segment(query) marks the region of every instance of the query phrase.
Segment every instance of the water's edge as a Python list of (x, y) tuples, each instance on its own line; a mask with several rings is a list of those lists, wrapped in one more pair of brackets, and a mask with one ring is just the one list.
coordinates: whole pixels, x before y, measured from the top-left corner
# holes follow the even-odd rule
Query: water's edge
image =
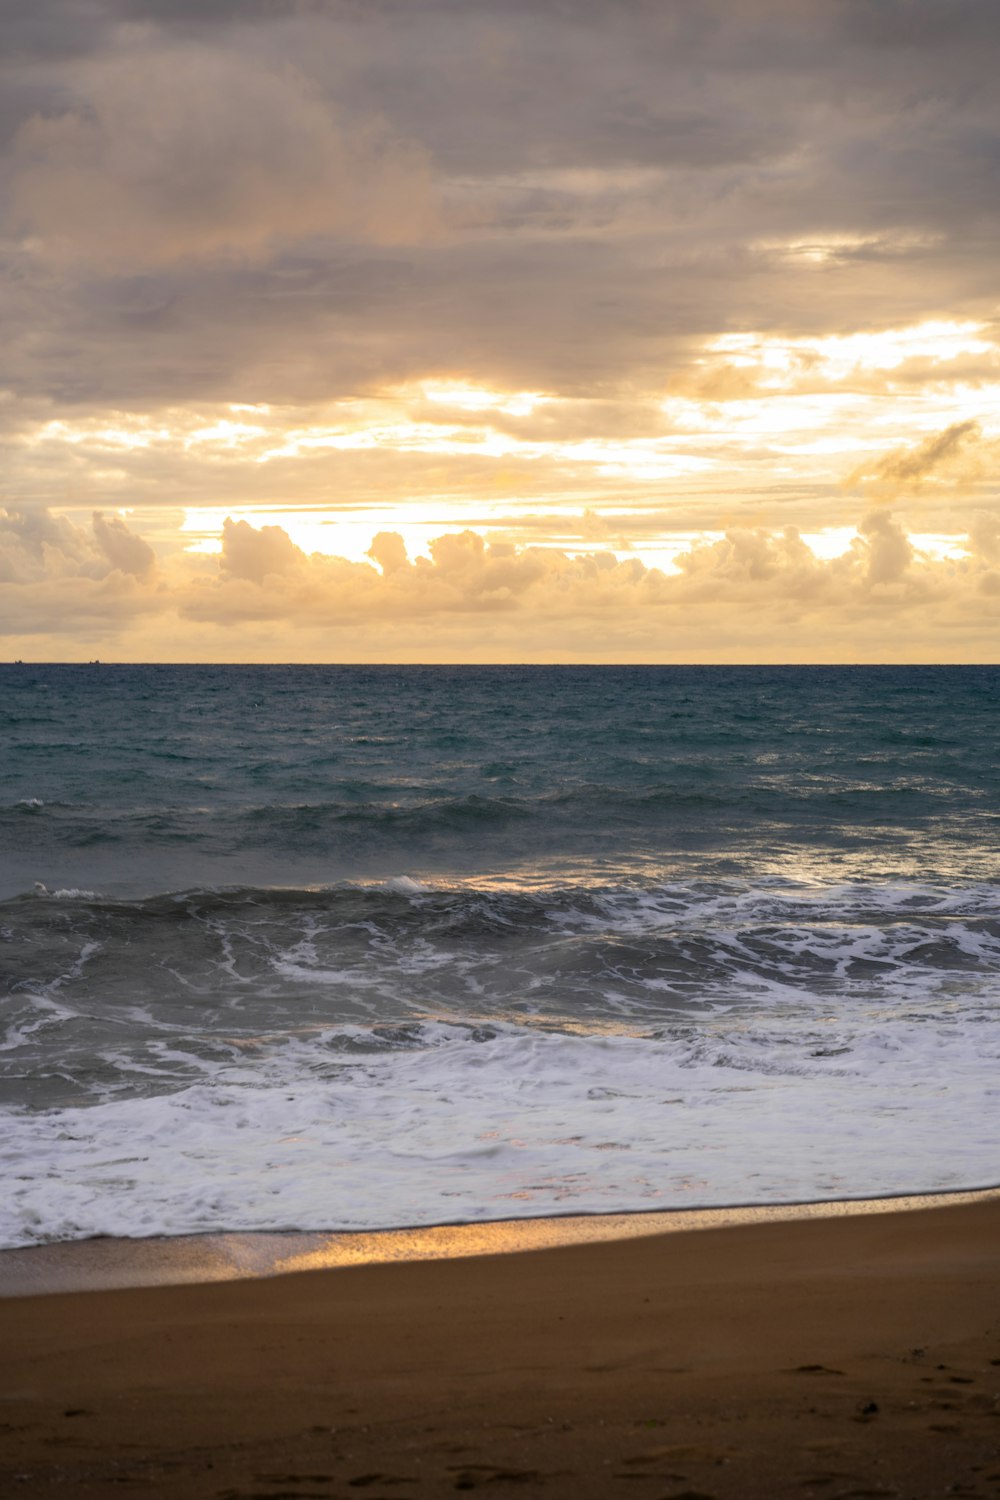
[(311, 1232), (223, 1232), (142, 1239), (98, 1237), (0, 1251), (0, 1298), (266, 1278), (305, 1271), (390, 1263), (518, 1253), (579, 1244), (747, 1225), (911, 1212), (1000, 1198), (999, 1185), (937, 1193), (763, 1205), (752, 1204), (684, 1210), (554, 1216), (373, 1231)]

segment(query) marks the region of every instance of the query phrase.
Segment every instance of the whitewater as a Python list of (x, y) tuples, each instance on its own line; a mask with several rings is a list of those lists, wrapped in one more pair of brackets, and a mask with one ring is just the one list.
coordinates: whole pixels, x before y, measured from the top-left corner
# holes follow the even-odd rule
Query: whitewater
[(1000, 880), (995, 668), (603, 668), (87, 667), (14, 665), (0, 668), (0, 1247), (109, 1234), (132, 1237), (230, 1229), (366, 1229), (542, 1215), (813, 1201), (986, 1186), (1000, 1181)]

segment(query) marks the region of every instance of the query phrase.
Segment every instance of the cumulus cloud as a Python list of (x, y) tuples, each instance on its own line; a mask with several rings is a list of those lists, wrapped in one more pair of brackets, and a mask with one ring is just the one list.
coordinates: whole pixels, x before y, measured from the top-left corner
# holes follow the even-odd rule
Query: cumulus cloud
[(93, 514), (89, 533), (64, 517), (58, 517), (42, 507), (0, 509), (0, 580), (10, 583), (26, 583), (56, 579), (81, 579), (100, 580), (116, 573), (147, 580), (152, 577), (156, 561), (153, 549), (118, 516), (106, 517), (100, 511)]
[(840, 556), (821, 560), (793, 526), (776, 533), (765, 529), (733, 529), (718, 541), (699, 544), (676, 560), (692, 593), (704, 603), (741, 600), (761, 605), (770, 600), (804, 604), (820, 602), (831, 609), (846, 612), (892, 602), (905, 609), (926, 599), (931, 592), (950, 589), (958, 575), (953, 564), (936, 564), (920, 556), (901, 522), (884, 509), (864, 515), (848, 548)]
[(398, 533), (383, 531), (376, 534), (367, 554), (378, 564), (384, 576), (398, 571), (407, 565), (408, 561), (407, 549), (402, 537)]
[(146, 541), (131, 531), (120, 517), (105, 518), (102, 513), (95, 511), (92, 522), (94, 540), (112, 569), (140, 578), (145, 578), (152, 574), (156, 562), (154, 550)]
[(140, 615), (160, 615), (164, 607), (152, 549), (118, 517), (107, 518), (95, 512), (89, 531), (41, 508), (0, 509), (0, 639), (53, 634), (62, 643), (56, 654), (73, 654), (81, 632), (109, 629), (116, 635)]
[(786, 527), (778, 534), (762, 529), (734, 528), (718, 541), (700, 543), (678, 557), (677, 564), (693, 597), (704, 602), (726, 595), (745, 595), (775, 588), (787, 596), (812, 595), (825, 581), (824, 569), (794, 527)]
[(993, 513), (978, 512), (973, 517), (968, 536), (970, 552), (990, 563), (1000, 563), (1000, 517)]
[(440, 535), (429, 556), (410, 559), (399, 534), (383, 531), (371, 543), (372, 564), (302, 551), (280, 527), (226, 522), (219, 557), (182, 560), (153, 573), (125, 525), (95, 517), (90, 531), (49, 514), (7, 513), (0, 524), (0, 601), (13, 643), (33, 633), (80, 641), (101, 624), (93, 646), (129, 648), (137, 616), (158, 616), (163, 638), (176, 642), (195, 629), (200, 648), (226, 660), (245, 629), (268, 628), (270, 650), (294, 660), (305, 642), (323, 642), (331, 660), (348, 641), (356, 659), (441, 659), (480, 659), (490, 640), (506, 659), (544, 659), (553, 653), (587, 660), (611, 652), (633, 659), (677, 659), (680, 642), (700, 660), (721, 654), (739, 661), (750, 644), (757, 658), (836, 659), (848, 656), (940, 659), (954, 640), (967, 652), (970, 639), (990, 640), (1000, 618), (1000, 579), (994, 569), (1000, 550), (996, 523), (984, 521), (963, 559), (938, 561), (921, 553), (897, 518), (880, 509), (865, 516), (843, 554), (829, 559), (818, 558), (797, 530), (737, 529), (687, 549), (673, 574), (605, 551), (581, 554), (488, 540), (471, 531)]
[[(382, 570), (296, 549), (279, 527), (226, 526), (226, 548), (240, 531), (244, 546), (249, 532), (257, 538), (262, 555), (275, 560), (237, 574), (223, 552), (219, 578), (201, 583), (178, 604), (201, 619), (228, 618), (231, 611), (282, 613), (292, 620), (312, 617), (330, 622), (385, 618), (423, 622), (440, 614), (518, 614), (526, 628), (558, 618), (629, 618), (654, 630), (656, 614), (688, 609), (749, 609), (759, 614), (820, 605), (833, 614), (873, 609), (904, 612), (935, 599), (957, 598), (977, 572), (978, 563), (936, 562), (918, 552), (901, 522), (885, 510), (875, 510), (860, 520), (854, 540), (839, 557), (823, 560), (814, 553), (797, 530), (734, 529), (720, 539), (700, 542), (678, 557), (675, 574), (606, 551), (571, 555), (557, 549), (488, 541), (473, 531), (445, 534), (431, 543), (431, 558), (409, 559), (399, 534), (380, 533), (370, 551)], [(987, 561), (990, 548), (983, 527), (980, 557)], [(232, 587), (252, 581), (254, 589)]]
[(305, 556), (280, 526), (252, 527), (245, 521), (234, 522), (228, 517), (223, 526), (220, 565), (222, 573), (234, 579), (249, 580), (261, 585), (269, 578), (279, 578), (294, 571), (305, 562)]
[(859, 527), (859, 538), (855, 546), (856, 555), (863, 561), (865, 583), (871, 586), (883, 586), (901, 583), (914, 561), (914, 549), (902, 527), (888, 512), (877, 511), (864, 518)]

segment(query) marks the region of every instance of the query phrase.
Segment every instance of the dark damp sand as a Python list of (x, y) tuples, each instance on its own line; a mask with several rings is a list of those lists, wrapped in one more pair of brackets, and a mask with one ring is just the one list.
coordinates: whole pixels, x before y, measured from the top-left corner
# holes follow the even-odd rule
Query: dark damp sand
[(0, 1495), (65, 1497), (142, 1494), (222, 1500), (449, 1495), (481, 1488), (494, 1495), (696, 1497), (997, 1495), (1000, 1485), (1000, 1202), (995, 1196), (941, 1207), (761, 1223), (460, 1259), (365, 1265), (261, 1279), (4, 1299), (0, 1304)]

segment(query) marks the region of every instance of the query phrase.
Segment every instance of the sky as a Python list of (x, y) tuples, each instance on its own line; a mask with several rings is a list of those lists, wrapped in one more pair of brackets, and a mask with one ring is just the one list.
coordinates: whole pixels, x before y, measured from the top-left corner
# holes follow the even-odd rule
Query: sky
[(0, 0), (0, 657), (25, 660), (614, 662), (997, 661), (1000, 641), (1000, 4), (986, 0), (36, 0)]

